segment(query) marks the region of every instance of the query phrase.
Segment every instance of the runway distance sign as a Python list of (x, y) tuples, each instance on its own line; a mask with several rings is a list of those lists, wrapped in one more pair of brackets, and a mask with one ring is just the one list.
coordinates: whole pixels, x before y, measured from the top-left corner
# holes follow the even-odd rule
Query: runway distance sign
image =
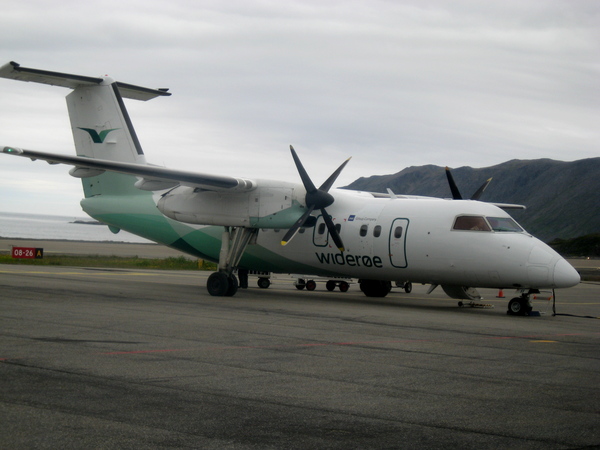
[(17, 247), (12, 247), (12, 258), (27, 259), (43, 259), (43, 248), (39, 248)]

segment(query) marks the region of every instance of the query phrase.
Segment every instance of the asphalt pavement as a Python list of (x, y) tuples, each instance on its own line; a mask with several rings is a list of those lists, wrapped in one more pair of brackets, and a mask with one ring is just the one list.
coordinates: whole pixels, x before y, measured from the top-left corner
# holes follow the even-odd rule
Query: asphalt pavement
[(366, 299), (354, 284), (347, 293), (326, 291), (323, 282), (312, 292), (296, 290), (290, 277), (276, 277), (269, 289), (259, 289), (251, 276), (251, 287), (232, 298), (209, 297), (205, 288), (207, 273), (21, 266), (0, 265), (0, 440), (2, 448), (203, 448), (262, 449), (351, 448), (479, 448), (574, 449), (600, 445), (599, 383), (600, 379), (600, 283), (587, 283), (557, 292), (556, 317), (544, 292), (534, 302), (535, 317), (506, 316), (506, 299), (495, 298), (498, 292), (486, 290), (478, 307), (460, 307), (440, 291), (426, 296), (427, 286), (415, 286), (411, 295), (397, 288), (386, 299)]

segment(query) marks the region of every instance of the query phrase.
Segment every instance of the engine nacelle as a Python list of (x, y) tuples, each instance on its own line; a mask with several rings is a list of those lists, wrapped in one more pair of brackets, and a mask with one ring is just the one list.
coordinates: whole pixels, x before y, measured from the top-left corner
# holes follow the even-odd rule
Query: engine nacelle
[(470, 287), (451, 285), (442, 285), (442, 288), (447, 295), (452, 298), (457, 299), (473, 300), (477, 300), (481, 299), (481, 296), (477, 290), (477, 289)]
[(177, 221), (194, 224), (262, 228), (277, 228), (286, 229), (292, 226), (302, 215), (305, 210), (294, 197), (294, 188), (272, 188), (267, 186), (259, 187), (249, 192), (212, 191), (189, 187), (180, 186), (164, 194), (157, 203), (157, 207), (162, 214)]

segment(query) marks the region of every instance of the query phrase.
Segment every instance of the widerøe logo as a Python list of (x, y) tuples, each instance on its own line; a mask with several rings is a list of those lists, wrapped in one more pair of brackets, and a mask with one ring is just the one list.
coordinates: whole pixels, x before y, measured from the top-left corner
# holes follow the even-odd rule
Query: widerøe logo
[(90, 136), (93, 142), (97, 144), (105, 143), (104, 142), (108, 134), (113, 131), (118, 130), (121, 128), (109, 129), (103, 130), (98, 133), (96, 130), (90, 128), (86, 128), (78, 127), (80, 129), (87, 132)]

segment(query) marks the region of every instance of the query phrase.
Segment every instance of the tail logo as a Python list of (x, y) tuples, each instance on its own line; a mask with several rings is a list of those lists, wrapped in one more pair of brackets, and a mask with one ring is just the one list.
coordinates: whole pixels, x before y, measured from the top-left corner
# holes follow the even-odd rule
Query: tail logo
[(119, 128), (103, 130), (98, 133), (96, 130), (88, 128), (84, 128), (78, 127), (80, 129), (85, 131), (89, 134), (91, 138), (94, 143), (99, 144), (104, 143), (105, 140), (108, 134), (113, 131), (118, 130)]

